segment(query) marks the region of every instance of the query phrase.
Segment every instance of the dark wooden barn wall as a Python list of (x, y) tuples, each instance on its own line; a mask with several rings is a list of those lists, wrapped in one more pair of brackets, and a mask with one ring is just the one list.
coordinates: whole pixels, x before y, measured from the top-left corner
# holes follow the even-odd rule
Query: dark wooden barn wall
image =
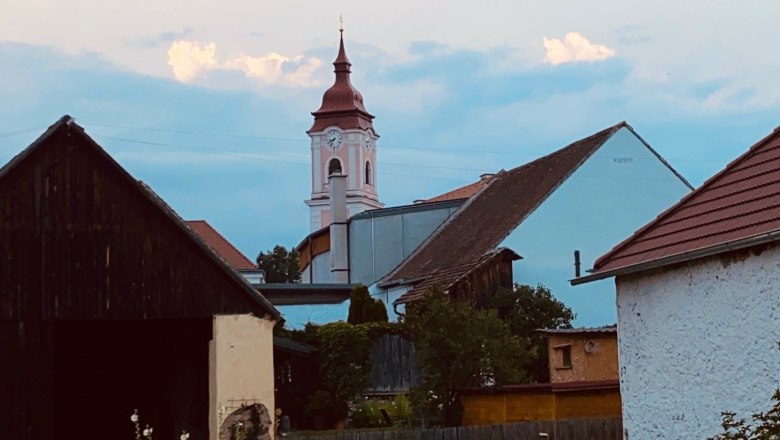
[(53, 387), (53, 321), (0, 321), (0, 439), (29, 440), (54, 439), (52, 419), (54, 406)]
[(498, 288), (502, 287), (511, 289), (513, 285), (513, 278), (512, 261), (509, 259), (495, 259), (495, 260), (479, 269), (472, 272), (466, 277), (450, 289), (453, 296), (459, 299), (464, 299), (475, 300), (478, 304), (482, 304), (493, 296)]
[(391, 394), (406, 393), (413, 387), (419, 385), (421, 378), (421, 373), (416, 363), (416, 355), (412, 342), (399, 335), (383, 335), (373, 341), (371, 349), (371, 365), (370, 382), (368, 394)]
[(139, 189), (135, 181), (75, 128), (62, 124), (23, 160), (0, 174), (0, 346), (0, 439), (29, 440), (48, 440), (53, 438), (55, 409), (53, 400), (55, 323), (61, 320), (208, 318), (216, 314), (263, 312), (263, 308), (184, 231)]
[(214, 264), (206, 253), (172, 222), (129, 181), (81, 136), (69, 136), (64, 126), (4, 178), (0, 190), (0, 319), (27, 320), (59, 318), (129, 318), (202, 317), (220, 313), (244, 313), (258, 308), (251, 298), (237, 287), (236, 282)]

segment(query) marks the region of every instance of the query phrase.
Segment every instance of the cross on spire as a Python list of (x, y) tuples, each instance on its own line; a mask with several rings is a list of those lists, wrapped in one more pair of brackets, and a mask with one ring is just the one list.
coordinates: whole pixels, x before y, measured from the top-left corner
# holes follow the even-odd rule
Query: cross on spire
[(339, 19), (339, 30), (342, 34), (344, 30), (344, 28), (343, 24), (344, 24), (343, 16), (344, 15), (340, 14)]

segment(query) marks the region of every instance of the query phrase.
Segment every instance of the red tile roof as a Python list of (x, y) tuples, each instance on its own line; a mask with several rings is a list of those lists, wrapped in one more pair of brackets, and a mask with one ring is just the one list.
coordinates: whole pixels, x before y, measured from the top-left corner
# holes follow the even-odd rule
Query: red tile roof
[(448, 278), (439, 280), (440, 285), (446, 284), (464, 270), (475, 267), (486, 257), (529, 215), (570, 175), (608, 139), (620, 129), (629, 125), (622, 122), (532, 162), (508, 171), (501, 171), (470, 199), (393, 271), (380, 281), (380, 285), (389, 286), (400, 284), (419, 283), (423, 280), (434, 276)]
[(257, 269), (257, 266), (236, 248), (223, 236), (208, 223), (204, 220), (197, 220), (193, 221), (186, 221), (186, 224), (219, 256), (234, 270), (252, 270)]
[(493, 174), (482, 175), (480, 180), (471, 184), (464, 186), (440, 195), (423, 201), (425, 203), (432, 202), (436, 202), (469, 198), (485, 187), (490, 180), (496, 175)]
[(780, 132), (777, 128), (773, 133), (760, 141), (697, 189), (596, 261), (592, 275), (585, 277), (585, 281), (608, 277), (618, 271), (622, 273), (635, 272), (643, 269), (639, 266), (654, 262), (657, 266), (683, 259), (699, 258), (722, 252), (725, 245), (747, 244), (746, 240), (780, 231)]

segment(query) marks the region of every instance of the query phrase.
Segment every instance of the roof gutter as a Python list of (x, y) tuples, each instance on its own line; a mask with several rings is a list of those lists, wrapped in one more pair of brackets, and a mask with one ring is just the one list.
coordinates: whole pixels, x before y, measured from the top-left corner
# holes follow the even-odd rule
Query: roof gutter
[(780, 230), (768, 233), (735, 241), (671, 256), (634, 265), (626, 266), (602, 272), (598, 272), (582, 277), (569, 280), (572, 286), (578, 285), (607, 278), (621, 276), (650, 270), (678, 263), (704, 258), (726, 252), (739, 250), (759, 245), (767, 244), (780, 240)]

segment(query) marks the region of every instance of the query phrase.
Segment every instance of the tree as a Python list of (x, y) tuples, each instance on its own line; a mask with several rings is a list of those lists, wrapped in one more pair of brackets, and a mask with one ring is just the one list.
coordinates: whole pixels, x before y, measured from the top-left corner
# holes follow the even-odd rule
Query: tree
[(499, 289), (494, 296), (488, 303), (488, 307), (497, 309), (498, 315), (510, 328), (512, 333), (516, 336), (529, 339), (531, 343), (532, 362), (529, 366), (527, 373), (529, 380), (539, 382), (549, 382), (549, 363), (547, 351), (547, 337), (536, 330), (543, 328), (571, 328), (571, 322), (576, 316), (571, 309), (553, 296), (549, 289), (542, 285), (532, 286), (515, 284), (513, 289)]
[(257, 258), (257, 266), (265, 272), (266, 276), (266, 282), (271, 283), (299, 283), (301, 279), (298, 250), (293, 249), (289, 251), (283, 246), (277, 245), (272, 250), (266, 253), (261, 251)]
[[(713, 440), (775, 440), (780, 439), (780, 389), (776, 389), (772, 396), (773, 406), (766, 412), (760, 412), (752, 415), (752, 420), (758, 424), (754, 426), (748, 424), (744, 418), (740, 419), (736, 419), (736, 413), (729, 411), (722, 412), (722, 423), (723, 433), (713, 437)], [(778, 348), (780, 348), (780, 341), (778, 341)]]
[(363, 285), (355, 286), (350, 295), (350, 301), (349, 312), (347, 321), (351, 324), (360, 324), (374, 322), (388, 322), (387, 312), (384, 304), (381, 300), (372, 298), (367, 287)]
[(512, 334), (511, 328), (500, 319), (496, 310), (475, 309), (474, 305), (468, 302), (454, 300), (440, 290), (431, 289), (422, 301), (408, 306), (404, 324), (415, 345), (418, 365), (425, 373), (424, 382), (413, 391), (411, 396), (415, 406), (431, 417), (443, 417), (446, 424), (453, 425), (460, 422), (459, 392), (465, 389), (512, 383), (524, 379), (524, 366), (529, 362), (528, 341)]

